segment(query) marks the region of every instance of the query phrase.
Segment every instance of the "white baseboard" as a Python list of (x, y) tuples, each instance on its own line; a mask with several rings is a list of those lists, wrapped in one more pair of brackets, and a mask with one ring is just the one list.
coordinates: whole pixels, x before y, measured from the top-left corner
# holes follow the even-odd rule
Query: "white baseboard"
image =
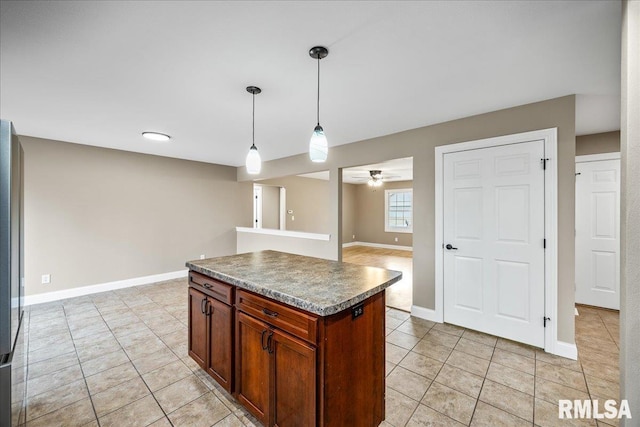
[(351, 242), (347, 243), (343, 243), (342, 247), (345, 248), (355, 246), (357, 246), (361, 243), (357, 242)]
[(555, 350), (552, 354), (574, 360), (577, 360), (578, 354), (577, 348), (576, 344), (563, 342), (561, 341), (556, 341)]
[(439, 323), (441, 323), (444, 321), (437, 314), (435, 310), (413, 305), (411, 308), (411, 315), (423, 319), (428, 320)]
[(188, 273), (188, 269), (177, 271), (116, 281), (93, 285), (85, 286), (33, 295), (25, 296), (25, 306), (55, 301), (75, 297), (130, 287), (179, 278), (186, 277)]
[(413, 247), (409, 246), (394, 245), (374, 243), (356, 241), (356, 242), (343, 243), (342, 248), (356, 246), (362, 246), (379, 248), (390, 249), (410, 251), (413, 251)]

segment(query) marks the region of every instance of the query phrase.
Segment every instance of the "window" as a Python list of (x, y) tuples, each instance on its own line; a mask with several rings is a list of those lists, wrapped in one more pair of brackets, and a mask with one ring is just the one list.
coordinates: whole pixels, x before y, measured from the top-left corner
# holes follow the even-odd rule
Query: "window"
[(412, 233), (413, 222), (412, 217), (412, 207), (413, 203), (412, 196), (412, 189), (395, 189), (393, 190), (385, 190), (385, 232), (392, 232)]

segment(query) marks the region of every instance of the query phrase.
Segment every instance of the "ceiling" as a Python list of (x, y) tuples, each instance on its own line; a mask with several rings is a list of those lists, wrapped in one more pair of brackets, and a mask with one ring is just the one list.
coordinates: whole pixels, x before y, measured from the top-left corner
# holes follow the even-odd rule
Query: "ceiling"
[[(53, 2), (1, 1), (0, 6), (0, 115), (12, 121), (20, 134), (152, 154), (237, 166), (242, 165), (251, 142), (251, 96), (244, 87), (257, 84), (264, 91), (256, 97), (256, 143), (264, 161), (306, 152), (315, 121), (316, 63), (307, 53), (314, 44), (329, 47), (329, 56), (321, 61), (321, 120), (331, 147), (426, 125), (576, 93), (576, 130), (579, 135), (619, 129), (621, 8), (619, 1), (432, 1), (428, 2), (372, 1), (193, 2), (189, 1), (90, 2), (65, 1)], [(171, 134), (170, 142), (156, 143), (141, 138), (141, 132), (150, 130)]]
[[(408, 181), (413, 180), (413, 157), (395, 159), (379, 163), (354, 167), (343, 169), (343, 182), (353, 184), (366, 184), (370, 175), (371, 170), (381, 170), (384, 182), (403, 181)], [(329, 180), (330, 176), (329, 171), (316, 172), (298, 175), (298, 176), (303, 177), (316, 179)]]

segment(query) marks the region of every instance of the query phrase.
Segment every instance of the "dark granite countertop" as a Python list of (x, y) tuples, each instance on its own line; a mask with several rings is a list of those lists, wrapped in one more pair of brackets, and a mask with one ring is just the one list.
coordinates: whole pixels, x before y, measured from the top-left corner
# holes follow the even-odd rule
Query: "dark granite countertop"
[(323, 316), (334, 314), (350, 307), (381, 291), (400, 280), (402, 276), (402, 272), (286, 253), (268, 250), (262, 251), (186, 262), (186, 266), (192, 270), (300, 309)]

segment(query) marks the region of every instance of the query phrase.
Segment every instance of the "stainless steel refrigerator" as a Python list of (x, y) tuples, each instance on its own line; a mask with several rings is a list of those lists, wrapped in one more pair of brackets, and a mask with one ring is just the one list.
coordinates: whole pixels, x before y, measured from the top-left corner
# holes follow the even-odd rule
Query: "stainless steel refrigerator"
[(23, 207), (23, 151), (21, 145), (10, 121), (0, 120), (0, 427), (16, 426), (24, 423), (26, 416), (25, 399), (26, 385), (26, 358), (23, 307), (24, 290)]

